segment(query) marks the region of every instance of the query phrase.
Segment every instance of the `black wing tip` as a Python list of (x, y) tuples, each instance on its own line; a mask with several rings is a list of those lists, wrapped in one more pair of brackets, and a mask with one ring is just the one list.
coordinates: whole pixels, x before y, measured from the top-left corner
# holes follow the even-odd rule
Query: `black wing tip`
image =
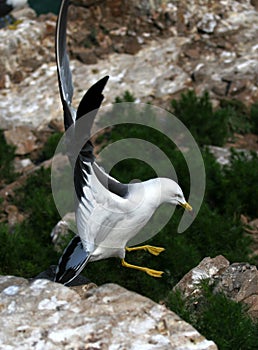
[(90, 87), (86, 93), (86, 95), (91, 93), (92, 92), (97, 93), (97, 94), (101, 95), (103, 90), (104, 90), (105, 86), (106, 85), (108, 80), (109, 80), (109, 76), (107, 75), (105, 76), (99, 80), (94, 84)]
[(104, 98), (104, 97), (102, 93), (109, 78), (108, 74), (107, 76), (106, 76), (99, 80), (89, 88), (83, 97), (78, 107), (77, 112), (76, 120), (80, 119), (83, 116), (90, 112), (96, 111), (95, 112), (92, 116), (94, 119), (94, 117)]
[(105, 81), (105, 85), (106, 84), (110, 77), (111, 76), (107, 75), (105, 76), (101, 79), (98, 81)]

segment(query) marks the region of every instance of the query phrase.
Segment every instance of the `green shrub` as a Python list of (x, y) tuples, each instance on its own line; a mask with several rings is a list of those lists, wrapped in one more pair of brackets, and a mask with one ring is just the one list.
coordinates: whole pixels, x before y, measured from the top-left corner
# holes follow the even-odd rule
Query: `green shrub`
[(59, 217), (57, 210), (54, 203), (53, 197), (51, 191), (51, 184), (50, 169), (41, 168), (26, 180), (25, 185), (18, 189), (16, 192), (15, 204), (18, 206), (19, 210), (28, 214), (29, 214), (29, 222), (32, 230), (39, 231), (37, 236), (43, 235), (43, 239), (45, 239), (45, 234), (49, 235), (54, 225), (56, 224)]
[(250, 117), (252, 125), (252, 131), (256, 134), (258, 134), (258, 103), (254, 103), (251, 107), (250, 112)]
[(230, 164), (222, 167), (216, 162), (214, 158), (207, 150), (203, 152), (206, 168), (206, 199), (210, 206), (212, 208), (225, 216), (240, 217), (240, 214), (244, 214), (253, 218), (257, 218), (257, 208), (256, 204), (258, 196), (258, 190), (256, 185), (258, 176), (258, 157), (256, 153), (242, 153), (236, 152), (232, 148)]
[(169, 293), (167, 303), (170, 308), (188, 322), (192, 324), (196, 329), (208, 339), (212, 339), (218, 346), (220, 350), (253, 350), (257, 348), (258, 330), (258, 323), (251, 320), (251, 319), (246, 313), (245, 307), (241, 304), (228, 299), (223, 293), (213, 294), (213, 287), (209, 286), (207, 282), (203, 282), (202, 285), (202, 295), (192, 300), (188, 301), (184, 300), (178, 291)]
[(231, 100), (226, 99), (222, 99), (220, 102), (220, 109), (218, 110), (220, 113), (224, 113), (227, 117), (227, 122), (230, 134), (233, 135), (234, 133), (238, 133), (243, 134), (250, 132), (252, 128), (251, 123), (251, 121), (247, 107), (241, 101), (233, 99)]
[(241, 101), (224, 99), (220, 101), (220, 106), (214, 112), (208, 92), (203, 93), (199, 98), (192, 89), (181, 95), (180, 100), (171, 100), (172, 111), (186, 126), (190, 131), (197, 142), (200, 146), (205, 145), (210, 145), (223, 146), (229, 136), (233, 136), (236, 133), (245, 134), (252, 131), (257, 132), (258, 118), (258, 104), (253, 104), (249, 113), (248, 109)]
[(6, 224), (0, 223), (0, 253), (1, 257), (0, 264), (0, 275), (13, 275), (30, 278), (45, 270), (52, 264), (57, 261), (58, 257), (48, 236), (43, 236), (42, 230), (34, 229), (33, 228), (29, 222), (14, 226), (11, 233)]
[(115, 99), (115, 103), (128, 102), (135, 102), (135, 98), (129, 91), (125, 91), (122, 97), (116, 97)]
[(232, 150), (231, 157), (231, 164), (224, 167), (223, 171), (224, 181), (224, 185), (222, 189), (224, 196), (221, 209), (227, 214), (236, 215), (244, 214), (253, 218), (257, 218), (257, 207), (258, 189), (257, 185), (258, 173), (258, 157), (256, 153), (246, 154), (237, 152)]
[(56, 148), (60, 140), (63, 135), (64, 134), (60, 132), (56, 132), (51, 135), (50, 135), (41, 152), (41, 154), (39, 158), (40, 163), (41, 162), (45, 160), (49, 159), (55, 154)]
[(24, 186), (18, 189), (15, 196), (14, 203), (18, 207), (21, 212), (25, 213), (27, 217), (24, 222), (14, 227), (10, 233), (6, 225), (0, 223), (0, 251), (1, 257), (0, 270), (2, 274), (13, 274), (25, 277), (32, 277), (58, 261), (58, 256), (55, 251), (50, 238), (50, 234), (53, 228), (59, 219), (59, 215), (55, 206), (51, 192), (50, 181), (50, 169), (41, 169), (29, 177)]
[(218, 112), (214, 113), (208, 92), (205, 92), (202, 96), (198, 97), (194, 91), (190, 90), (180, 95), (180, 100), (171, 100), (172, 111), (175, 115), (178, 118), (182, 121), (192, 134), (196, 141), (200, 146), (205, 145), (213, 145), (222, 146), (225, 142), (228, 135), (227, 118), (227, 114)]

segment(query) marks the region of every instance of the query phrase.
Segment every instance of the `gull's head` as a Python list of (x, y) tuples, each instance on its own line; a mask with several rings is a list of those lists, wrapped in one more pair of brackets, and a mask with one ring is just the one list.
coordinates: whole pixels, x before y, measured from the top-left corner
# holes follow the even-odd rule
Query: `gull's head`
[(167, 198), (167, 202), (174, 205), (179, 205), (185, 209), (186, 210), (190, 212), (193, 210), (191, 206), (185, 199), (183, 192), (181, 188), (175, 181), (171, 180), (168, 180), (170, 181), (166, 183), (165, 193)]

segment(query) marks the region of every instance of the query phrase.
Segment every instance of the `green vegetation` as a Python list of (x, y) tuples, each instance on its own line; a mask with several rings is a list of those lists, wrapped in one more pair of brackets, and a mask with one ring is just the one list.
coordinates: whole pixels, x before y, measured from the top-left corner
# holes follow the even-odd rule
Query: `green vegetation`
[(253, 128), (252, 126), (252, 131), (256, 134), (258, 134), (258, 103), (254, 103), (251, 107), (250, 114), (250, 118), (252, 122)]
[(169, 293), (167, 301), (170, 308), (192, 325), (208, 338), (213, 340), (218, 346), (220, 350), (246, 350), (257, 349), (258, 329), (258, 323), (253, 322), (249, 316), (246, 313), (245, 307), (241, 304), (228, 299), (223, 293), (213, 293), (213, 286), (209, 286), (207, 281), (203, 281), (201, 290), (202, 291), (201, 295), (191, 300), (186, 301), (181, 295), (179, 291), (174, 291)]
[(51, 12), (55, 14), (58, 14), (59, 9), (61, 1), (62, 0), (58, 0), (52, 1), (54, 0), (43, 0), (45, 1), (39, 0), (28, 0), (28, 3), (30, 7), (32, 7), (37, 14), (38, 15), (47, 13)]
[(58, 260), (58, 256), (55, 252), (50, 238), (50, 234), (52, 229), (55, 225), (59, 217), (53, 201), (50, 184), (50, 169), (46, 170), (42, 168), (31, 176), (28, 179), (25, 185), (16, 192), (14, 204), (19, 208), (20, 212), (27, 215), (28, 219), (12, 228), (10, 233), (6, 224), (0, 224), (0, 253), (1, 257), (0, 274), (12, 274), (25, 277), (32, 277), (47, 268)]
[(197, 142), (200, 146), (205, 145), (209, 145), (222, 146), (226, 141), (229, 136), (233, 136), (235, 132), (242, 134), (244, 134), (252, 131), (257, 133), (258, 127), (258, 104), (253, 104), (250, 110), (241, 102), (237, 100), (221, 100), (219, 108), (215, 110), (212, 106), (208, 92), (204, 92), (202, 96), (197, 96), (194, 91), (190, 90), (182, 94), (180, 100), (172, 100), (171, 104), (173, 113), (184, 123), (191, 132)]
[[(166, 247), (165, 251), (156, 258), (143, 251), (127, 253), (126, 260), (137, 265), (145, 266), (166, 272), (162, 279), (154, 279), (141, 272), (122, 267), (120, 260), (114, 258), (92, 263), (85, 268), (84, 273), (88, 278), (98, 284), (110, 282), (116, 283), (147, 296), (156, 301), (165, 301), (169, 307), (191, 323), (208, 338), (215, 340), (221, 349), (254, 349), (254, 339), (257, 334), (256, 325), (247, 317), (243, 307), (227, 299), (224, 295), (214, 294), (211, 288), (204, 284), (202, 297), (195, 301), (196, 308), (186, 303), (177, 292), (171, 292), (172, 288), (185, 274), (205, 257), (221, 254), (231, 261), (244, 261), (257, 264), (255, 258), (249, 259), (251, 239), (244, 232), (240, 219), (241, 213), (253, 219), (257, 217), (257, 187), (258, 169), (257, 154), (246, 155), (233, 152), (230, 166), (221, 167), (204, 146), (209, 144), (223, 145), (228, 137), (235, 131), (243, 133), (251, 130), (257, 132), (258, 126), (257, 118), (258, 105), (254, 104), (248, 111), (243, 105), (236, 102), (223, 101), (217, 110), (213, 109), (207, 92), (200, 98), (191, 91), (182, 95), (180, 100), (172, 102), (174, 114), (181, 119), (189, 129), (201, 147), (206, 170), (206, 189), (205, 198), (197, 218), (188, 230), (182, 234), (175, 233), (184, 209), (178, 208), (169, 222), (148, 244)], [(26, 217), (24, 222), (10, 229), (5, 223), (0, 223), (0, 273), (28, 277), (32, 277), (58, 261), (59, 255), (54, 251), (50, 238), (50, 232), (60, 218), (53, 201), (50, 183), (50, 170), (42, 169), (30, 176), (25, 185), (16, 191), (13, 202)], [(179, 177), (179, 183), (186, 195), (189, 193), (189, 174), (184, 158), (169, 139), (159, 132), (149, 127), (131, 124), (123, 124), (115, 127), (100, 136), (98, 142), (104, 144), (131, 137), (146, 140), (156, 145), (170, 158)], [(137, 178), (145, 180), (155, 176), (153, 169), (142, 161), (128, 158), (116, 164), (112, 170), (112, 175), (125, 183)], [(0, 174), (5, 183), (12, 182), (15, 176), (12, 163), (14, 156), (14, 149), (4, 143), (3, 135), (0, 133)], [(41, 160), (51, 157), (60, 138), (61, 134), (53, 134), (42, 151)], [(135, 98), (128, 92), (122, 97), (117, 98), (116, 102), (132, 102)], [(121, 104), (121, 121), (125, 111)]]
[(191, 90), (187, 91), (189, 92), (183, 93), (180, 100), (172, 100), (171, 104), (173, 113), (186, 125), (199, 145), (213, 145), (222, 146), (228, 137), (227, 118), (227, 114), (219, 110), (214, 113), (208, 93), (206, 92), (200, 97), (196, 96), (195, 92)]
[(60, 140), (63, 135), (64, 134), (60, 132), (56, 132), (52, 134), (51, 134), (44, 146), (41, 152), (40, 158), (39, 161), (43, 161), (51, 158), (54, 154), (57, 146)]
[(87, 48), (91, 48), (93, 46), (99, 46), (99, 43), (97, 37), (97, 29), (94, 27), (93, 27), (90, 32), (87, 36), (84, 43), (84, 47)]

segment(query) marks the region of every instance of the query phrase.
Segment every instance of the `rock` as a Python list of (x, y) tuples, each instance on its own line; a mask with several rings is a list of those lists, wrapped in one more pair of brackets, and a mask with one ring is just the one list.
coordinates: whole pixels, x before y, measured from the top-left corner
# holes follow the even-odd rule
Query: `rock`
[(30, 129), (45, 128), (50, 123), (52, 119), (59, 120), (62, 118), (62, 114), (61, 103), (59, 99), (56, 70), (55, 64), (44, 64), (29, 77), (23, 80), (16, 90), (10, 89), (8, 93), (6, 91), (0, 91), (0, 106), (2, 109), (0, 120), (3, 129), (9, 129), (14, 126), (25, 126)]
[[(106, 74), (110, 74), (110, 80), (105, 90), (105, 104), (112, 103), (117, 95), (121, 96), (127, 89), (141, 102), (161, 103), (179, 95), (181, 91), (192, 87), (198, 94), (208, 90), (214, 103), (227, 96), (231, 96), (249, 105), (258, 99), (258, 89), (257, 76), (258, 64), (257, 59), (258, 47), (256, 42), (258, 21), (257, 13), (251, 3), (244, 1), (209, 1), (197, 0), (189, 2), (179, 2), (177, 7), (173, 2), (147, 1), (132, 1), (126, 4), (120, 1), (112, 2), (98, 1), (98, 3), (80, 0), (81, 7), (71, 5), (68, 24), (68, 47), (70, 51), (71, 63), (74, 79), (74, 104), (77, 105), (85, 90)], [(62, 110), (58, 90), (54, 52), (55, 17), (51, 15), (35, 19), (26, 18), (14, 31), (7, 29), (0, 31), (0, 107), (1, 111), (0, 120), (2, 130), (15, 126), (26, 125), (34, 129), (43, 129), (54, 120), (60, 123), (62, 119)]]
[(209, 146), (207, 147), (211, 154), (213, 154), (213, 155), (218, 163), (222, 165), (227, 165), (231, 162), (230, 161), (231, 152), (229, 148), (214, 146)]
[(202, 260), (199, 265), (188, 272), (177, 284), (174, 288), (174, 290), (180, 290), (186, 298), (198, 294), (201, 292), (199, 288), (200, 286), (200, 282), (204, 279), (210, 279), (216, 275), (219, 274), (227, 268), (230, 264), (228, 260), (221, 255), (214, 258), (207, 257)]
[(8, 205), (7, 207), (6, 205), (5, 211), (7, 214), (8, 224), (10, 228), (14, 227), (17, 224), (23, 222), (25, 218), (24, 215), (19, 212), (18, 208), (14, 205)]
[(97, 62), (97, 58), (95, 54), (88, 50), (82, 49), (78, 49), (73, 52), (73, 53), (76, 58), (81, 62), (88, 65), (92, 64), (96, 64)]
[(253, 319), (258, 319), (258, 272), (256, 266), (253, 266), (247, 263), (234, 263), (230, 265), (229, 261), (222, 256), (218, 256), (212, 259), (208, 258), (203, 259), (200, 264), (185, 275), (174, 288), (174, 290), (180, 290), (185, 298), (190, 300), (189, 297), (201, 295), (200, 282), (203, 279), (209, 279), (209, 283), (214, 286), (214, 293), (222, 292), (229, 298), (235, 301), (245, 303), (248, 307), (248, 313)]
[[(211, 146), (207, 146), (207, 148), (215, 158), (218, 163), (222, 165), (228, 165), (230, 164), (231, 152), (231, 147), (225, 147)], [(235, 151), (239, 153), (243, 153), (248, 157), (246, 158), (251, 157), (251, 156), (250, 152), (247, 149), (241, 148), (235, 148)], [(256, 153), (258, 154), (257, 150)]]
[[(126, 90), (132, 91), (139, 100), (148, 100), (157, 91), (158, 96), (162, 96), (179, 91), (187, 87), (190, 79), (181, 69), (171, 64), (172, 61), (177, 61), (179, 53), (179, 47), (185, 43), (188, 39), (180, 38), (171, 38), (169, 43), (161, 42), (158, 48), (155, 42), (154, 42), (134, 56), (126, 54), (112, 54), (104, 61), (100, 61), (96, 64), (86, 66), (77, 61), (71, 61), (71, 68), (73, 73), (74, 85), (74, 106), (78, 104), (84, 93), (89, 87), (106, 74), (110, 74), (110, 79), (105, 91), (105, 96), (104, 105), (112, 103), (117, 95), (121, 96)], [(58, 89), (55, 64), (45, 64), (33, 73), (30, 77), (23, 80), (18, 89), (13, 91), (0, 91), (0, 107), (2, 111), (0, 118), (2, 128), (7, 129), (11, 127), (15, 124), (16, 126), (25, 125), (32, 129), (45, 128), (54, 119), (60, 121), (63, 115), (61, 105)]]
[(49, 52), (49, 43), (45, 38), (45, 44), (43, 47), (42, 42), (46, 34), (46, 24), (33, 19), (24, 18), (22, 22), (17, 27), (17, 29), (13, 30), (7, 28), (0, 30), (0, 37), (1, 41), (0, 50), (0, 72), (1, 80), (4, 79), (4, 87), (8, 88), (12, 82), (16, 83), (21, 81), (29, 74), (42, 65), (43, 62), (51, 60), (50, 58), (54, 59), (54, 42), (52, 42), (51, 49)]
[(72, 227), (74, 232), (75, 230), (76, 232), (75, 225), (75, 213), (67, 213), (56, 225), (53, 229), (50, 235), (56, 251), (61, 253), (63, 246), (64, 240), (67, 236)]
[(26, 126), (17, 126), (12, 129), (4, 131), (4, 135), (7, 143), (16, 147), (15, 152), (16, 155), (24, 155), (28, 154), (37, 149), (36, 138), (32, 131)]
[(109, 284), (96, 288), (88, 288), (82, 293), (59, 284), (46, 280), (37, 280), (31, 283), (23, 279), (9, 276), (1, 276), (0, 281), (1, 293), (0, 297), (1, 307), (1, 317), (4, 321), (0, 330), (0, 347), (10, 350), (15, 349), (29, 349), (34, 348), (47, 350), (62, 349), (100, 349), (104, 350), (111, 349), (144, 349), (148, 350), (185, 349), (217, 349), (216, 345), (202, 336), (191, 326), (163, 306), (155, 303), (149, 299), (127, 290), (117, 285)]
[(255, 319), (258, 319), (258, 272), (256, 266), (245, 263), (233, 263), (219, 275), (216, 279), (216, 286), (213, 292), (222, 292), (228, 297), (236, 301), (245, 303), (248, 307), (248, 314)]
[(133, 55), (137, 53), (140, 49), (140, 44), (138, 42), (136, 37), (130, 36), (132, 37), (128, 36), (130, 37), (126, 37), (124, 41), (124, 47), (125, 53), (131, 54)]
[(253, 5), (258, 12), (258, 0), (250, 0), (251, 5)]
[(210, 34), (214, 32), (214, 30), (217, 25), (217, 20), (218, 20), (213, 13), (205, 13), (202, 18), (197, 24), (197, 28), (199, 32), (204, 33)]
[(16, 172), (23, 173), (25, 171), (31, 170), (34, 166), (34, 165), (30, 159), (28, 158), (21, 159), (17, 157), (14, 160), (14, 168)]

